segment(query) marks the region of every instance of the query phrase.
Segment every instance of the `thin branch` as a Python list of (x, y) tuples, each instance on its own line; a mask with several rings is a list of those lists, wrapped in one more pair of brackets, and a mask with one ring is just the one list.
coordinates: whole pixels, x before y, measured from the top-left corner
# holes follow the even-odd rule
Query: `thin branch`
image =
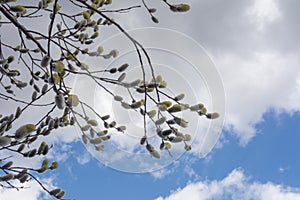
[[(26, 104), (30, 104), (30, 102), (27, 102), (13, 97), (0, 93), (0, 95), (3, 99), (7, 100), (10, 99), (16, 102), (22, 103), (28, 105)], [(32, 103), (31, 106), (42, 106), (40, 107), (52, 105), (55, 103), (53, 102), (49, 103), (41, 104), (36, 104)]]
[[(153, 69), (152, 63), (150, 57), (145, 49), (142, 44), (141, 44), (136, 40), (120, 25), (113, 20), (111, 19), (100, 11), (91, 6), (83, 0), (77, 0), (75, 1), (79, 2), (84, 5), (89, 9), (94, 11), (97, 13), (112, 24), (116, 26), (129, 40), (131, 40), (135, 47), (137, 46), (141, 48), (145, 56), (150, 67), (151, 73), (154, 80), (155, 80), (154, 67)], [(157, 86), (155, 87), (158, 100), (159, 102), (160, 100), (160, 99)], [(137, 47), (136, 50), (138, 50)]]
[(0, 7), (0, 11), (4, 14), (6, 18), (10, 21), (26, 35), (26, 37), (34, 42), (42, 52), (46, 54), (46, 51), (42, 46), (28, 31), (25, 27), (21, 24), (6, 10), (2, 4)]
[(115, 13), (126, 13), (133, 9), (137, 8), (141, 8), (141, 6), (139, 5), (135, 5), (137, 6), (133, 6), (126, 8), (117, 9), (111, 10), (101, 10), (101, 12), (106, 13), (112, 12)]

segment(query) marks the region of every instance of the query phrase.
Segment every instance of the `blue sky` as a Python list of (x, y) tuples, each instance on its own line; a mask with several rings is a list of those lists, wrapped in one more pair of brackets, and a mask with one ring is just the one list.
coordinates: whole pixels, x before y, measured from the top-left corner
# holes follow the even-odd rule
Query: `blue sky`
[[(282, 185), (296, 188), (300, 188), (299, 178), (300, 174), (299, 170), (300, 162), (295, 156), (298, 149), (298, 143), (300, 136), (296, 133), (299, 129), (299, 113), (292, 116), (285, 114), (277, 116), (271, 111), (264, 116), (265, 121), (256, 126), (259, 131), (259, 135), (245, 147), (240, 146), (237, 139), (229, 132), (223, 132), (226, 141), (221, 148), (215, 149), (209, 156), (209, 158), (202, 160), (186, 154), (180, 160), (166, 168), (166, 175), (158, 178), (150, 174), (133, 174), (120, 172), (104, 166), (98, 163), (93, 158), (86, 164), (80, 165), (73, 159), (68, 160), (71, 165), (62, 165), (57, 176), (63, 176), (67, 178), (62, 181), (58, 181), (59, 185), (65, 185), (69, 196), (78, 199), (93, 199), (99, 196), (109, 199), (119, 199), (123, 198), (128, 199), (154, 199), (160, 196), (166, 197), (178, 188), (182, 188), (191, 182), (221, 180), (225, 178), (235, 169), (241, 170), (248, 179), (250, 183), (257, 182), (264, 184), (270, 182), (276, 185)], [(80, 151), (85, 151), (84, 147), (80, 143), (73, 147)], [(189, 174), (192, 170), (195, 174)]]
[[(192, 7), (191, 12), (184, 14), (178, 14), (170, 13), (166, 7), (159, 2), (148, 2), (152, 6), (158, 8), (157, 15), (160, 21), (160, 25), (152, 25), (148, 15), (142, 10), (137, 10), (123, 15), (117, 14), (113, 16), (127, 29), (150, 27), (165, 28), (178, 31), (192, 38), (202, 46), (213, 61), (223, 82), (226, 103), (224, 116), (224, 125), (219, 139), (213, 150), (204, 159), (199, 156), (200, 146), (193, 147), (194, 151), (185, 154), (168, 166), (156, 172), (138, 174), (122, 172), (105, 166), (91, 155), (79, 140), (77, 134), (72, 129), (62, 136), (58, 133), (48, 140), (54, 143), (55, 150), (50, 156), (60, 161), (59, 169), (55, 173), (46, 175), (43, 179), (48, 186), (53, 187), (59, 186), (67, 191), (67, 198), (79, 200), (88, 199), (116, 199), (174, 200), (235, 199), (276, 200), (281, 199), (300, 200), (300, 161), (299, 157), (300, 125), (300, 49), (298, 44), (300, 28), (298, 20), (300, 16), (296, 8), (300, 7), (300, 2), (296, 0), (251, 0), (247, 1), (233, 0), (186, 0)], [(29, 200), (44, 199), (42, 190), (32, 183), (28, 183), (29, 189), (19, 192), (0, 189), (0, 200), (12, 200), (22, 196)], [(119, 3), (115, 0), (114, 8), (127, 6), (126, 0)], [(189, 53), (194, 57), (200, 56), (195, 49), (191, 49)], [(142, 3), (138, 0), (133, 0), (132, 5)], [(103, 36), (109, 36), (110, 32), (105, 32)], [(199, 145), (199, 141), (195, 140), (194, 145)]]

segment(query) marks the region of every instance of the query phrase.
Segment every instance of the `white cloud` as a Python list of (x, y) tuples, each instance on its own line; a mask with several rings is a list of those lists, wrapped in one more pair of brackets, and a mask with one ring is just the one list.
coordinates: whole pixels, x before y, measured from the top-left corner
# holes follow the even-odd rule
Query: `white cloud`
[[(213, 59), (220, 73), (224, 83), (226, 96), (226, 109), (227, 113), (226, 127), (238, 137), (241, 145), (246, 145), (257, 133), (256, 125), (264, 120), (263, 115), (270, 111), (274, 111), (278, 114), (285, 112), (292, 114), (300, 110), (300, 104), (298, 99), (300, 99), (300, 70), (298, 66), (300, 65), (299, 53), (294, 41), (296, 41), (300, 30), (296, 25), (297, 12), (294, 12), (296, 2), (288, 1), (266, 0), (241, 1), (235, 0), (230, 0), (225, 2), (220, 0), (204, 1), (194, 1), (189, 2), (192, 6), (191, 11), (184, 15), (177, 15), (169, 12), (157, 4), (152, 4), (159, 7), (157, 14), (161, 22), (158, 26), (174, 29), (186, 33), (204, 45)], [(131, 24), (132, 20), (122, 21), (122, 15), (116, 15), (121, 19), (120, 23), (125, 25), (125, 28), (140, 27), (152, 25), (148, 23), (147, 17), (140, 11), (130, 13), (128, 17), (134, 19), (134, 26)], [(191, 49), (190, 52), (195, 54), (195, 58), (199, 54)], [(290, 51), (285, 51), (288, 46)]]
[[(1, 187), (0, 190), (0, 194), (1, 200), (14, 200), (19, 199), (34, 200), (38, 200), (40, 196), (44, 193), (43, 189), (36, 183), (33, 181), (29, 181), (22, 185), (23, 187), (24, 185), (24, 189), (19, 189), (21, 190), (17, 191), (14, 189), (6, 189)], [(20, 185), (15, 185), (18, 186), (22, 186)]]
[(232, 0), (224, 2), (217, 0), (212, 1), (194, 1), (190, 15), (195, 16), (190, 18), (190, 23), (195, 25), (181, 30), (187, 32), (198, 41), (202, 43), (214, 60), (223, 80), (226, 96), (226, 127), (238, 137), (241, 145), (246, 145), (258, 132), (256, 125), (264, 121), (263, 115), (274, 110), (275, 114), (286, 113), (292, 114), (300, 110), (300, 78), (300, 67), (299, 48), (295, 43), (300, 30), (293, 19), (297, 17), (297, 12), (293, 12), (296, 2), (288, 1), (265, 0), (261, 1), (240, 1)]
[(85, 151), (85, 152), (79, 155), (78, 156), (76, 159), (79, 164), (84, 165), (88, 163), (89, 161), (90, 163), (91, 157), (91, 156), (89, 152)]
[(227, 109), (226, 123), (227, 127), (231, 127), (234, 132), (240, 139), (241, 144), (247, 144), (251, 138), (255, 136), (257, 131), (255, 125), (263, 120), (263, 114), (271, 110), (278, 114), (284, 112), (292, 113), (300, 109), (300, 104), (298, 100), (300, 97), (299, 88), (300, 72), (299, 65), (300, 61), (298, 57), (292, 55), (283, 57), (278, 53), (257, 53), (248, 59), (242, 58), (236, 55), (228, 55), (220, 57), (216, 57), (215, 60), (223, 76), (224, 84), (227, 100), (226, 111)]
[(248, 13), (253, 20), (256, 24), (258, 28), (258, 30), (262, 30), (265, 26), (268, 23), (272, 22), (280, 17), (281, 14), (279, 8), (278, 9), (278, 4), (276, 0), (255, 0), (253, 6), (249, 8)]
[(196, 180), (200, 179), (200, 177), (191, 166), (187, 165), (185, 165), (184, 170), (185, 173), (189, 176), (190, 180)]
[[(300, 92), (300, 69), (299, 48), (296, 44), (300, 30), (296, 20), (299, 15), (296, 9), (299, 2), (291, 1), (265, 0), (256, 0), (248, 1), (230, 0), (225, 2), (221, 0), (203, 1), (198, 1), (194, 0), (190, 2), (192, 7), (191, 11), (184, 15), (178, 15), (171, 13), (159, 6), (157, 15), (161, 23), (157, 26), (174, 29), (187, 34), (202, 44), (208, 51), (214, 60), (224, 82), (226, 95), (227, 113), (226, 127), (230, 129), (239, 139), (242, 145), (246, 145), (257, 133), (256, 125), (264, 120), (263, 115), (270, 111), (275, 111), (276, 115), (284, 112), (292, 114), (300, 110), (299, 96)], [(121, 24), (125, 24), (125, 28), (149, 26), (147, 19), (141, 12), (133, 12), (129, 14), (134, 20), (134, 27), (128, 19), (123, 23), (121, 19)], [(190, 52), (198, 56), (198, 52), (194, 52), (192, 48)], [(157, 7), (160, 4), (152, 4)]]
[(175, 191), (172, 191), (170, 196), (164, 198), (162, 197), (157, 198), (156, 200), (178, 200), (187, 199), (191, 200), (222, 199), (231, 199), (236, 200), (240, 199), (247, 200), (285, 200), (287, 199), (292, 200), (296, 200), (300, 199), (300, 189), (275, 184), (270, 182), (266, 183), (255, 182), (251, 182), (241, 169), (235, 169), (226, 177), (222, 180), (218, 181), (202, 181), (189, 184), (183, 188), (180, 188)]
[(175, 171), (172, 169), (170, 169), (166, 167), (161, 169), (150, 173), (154, 178), (159, 180), (164, 178), (168, 175), (173, 173)]

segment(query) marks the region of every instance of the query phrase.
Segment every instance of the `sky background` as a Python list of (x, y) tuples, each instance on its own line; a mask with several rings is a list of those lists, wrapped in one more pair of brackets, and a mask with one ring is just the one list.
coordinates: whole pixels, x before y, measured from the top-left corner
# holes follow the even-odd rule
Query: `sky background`
[[(298, 8), (300, 7), (300, 2), (296, 0), (251, 0), (247, 1), (233, 0), (186, 0), (192, 7), (189, 13), (181, 14), (170, 13), (168, 9), (163, 3), (149, 1), (149, 5), (158, 8), (157, 15), (161, 23), (156, 25), (151, 22), (145, 10), (136, 10), (126, 14), (113, 15), (126, 29), (140, 28), (152, 26), (177, 30), (189, 36), (201, 44), (212, 59), (222, 78), (226, 99), (226, 112), (223, 130), (216, 146), (205, 158), (200, 158), (197, 152), (187, 153), (170, 165), (162, 170), (144, 174), (136, 174), (121, 172), (104, 166), (89, 154), (83, 145), (77, 138), (76, 134), (69, 137), (56, 134), (49, 141), (55, 142), (55, 150), (49, 155), (61, 161), (59, 169), (52, 174), (44, 176), (45, 183), (51, 187), (59, 186), (67, 191), (67, 198), (80, 200), (87, 199), (135, 199), (178, 200), (187, 199), (191, 200), (214, 199), (283, 199), (296, 200), (300, 199), (300, 161), (299, 157), (300, 125), (300, 49), (298, 44), (300, 29)], [(28, 200), (45, 199), (42, 191), (36, 184), (28, 182), (29, 188), (20, 192), (0, 189), (0, 200), (11, 200), (20, 198)], [(123, 7), (128, 4), (124, 1), (115, 2), (112, 7)], [(140, 1), (133, 0), (131, 5), (141, 4)], [(191, 54), (196, 53), (191, 50)]]

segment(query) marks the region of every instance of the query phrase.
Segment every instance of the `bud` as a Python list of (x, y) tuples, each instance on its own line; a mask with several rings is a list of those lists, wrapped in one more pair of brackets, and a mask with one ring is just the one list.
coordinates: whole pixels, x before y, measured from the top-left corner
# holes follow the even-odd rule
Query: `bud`
[(159, 105), (158, 107), (160, 111), (166, 111), (167, 109), (168, 108), (164, 105)]
[(100, 56), (101, 52), (102, 54), (104, 50), (102, 46), (99, 46), (97, 49), (97, 52)]
[(168, 150), (171, 149), (171, 144), (169, 142), (165, 142), (164, 145), (164, 149)]
[(189, 109), (190, 105), (189, 104), (185, 104), (181, 103), (181, 105), (183, 109), (184, 110), (185, 110)]
[(82, 14), (83, 16), (86, 20), (90, 20), (90, 13), (88, 11), (84, 11)]
[(96, 138), (94, 139), (90, 139), (90, 143), (96, 145), (94, 144), (99, 144), (103, 142), (103, 139), (101, 138)]
[(134, 81), (130, 83), (129, 82), (129, 87), (135, 87), (139, 85), (141, 81), (142, 80), (138, 79)]
[(169, 113), (179, 112), (183, 110), (183, 108), (180, 104), (176, 104), (174, 105), (170, 108), (168, 110)]
[(158, 129), (156, 131), (158, 136), (162, 138), (164, 138), (163, 134), (162, 136), (162, 131), (164, 131), (160, 128), (156, 128)]
[(116, 121), (112, 121), (109, 125), (110, 129), (111, 128), (116, 126)]
[(38, 150), (38, 154), (42, 154), (42, 153), (44, 150), (46, 146), (46, 143), (44, 142), (42, 142), (39, 147)]
[(97, 132), (96, 134), (101, 137), (102, 136), (106, 135), (108, 132), (107, 130), (102, 130), (104, 131)]
[(31, 51), (35, 52), (33, 53), (40, 53), (42, 51), (38, 48), (35, 49)]
[(206, 114), (206, 117), (209, 119), (215, 119), (219, 117), (219, 113), (213, 112), (215, 113), (210, 113)]
[(94, 138), (96, 133), (96, 132), (92, 127), (90, 130), (90, 134), (91, 138)]
[(188, 127), (188, 122), (181, 118), (175, 117), (174, 119), (175, 123), (184, 128)]
[(82, 140), (84, 144), (87, 144), (88, 142), (88, 138), (84, 133), (82, 136)]
[(165, 146), (165, 143), (163, 141), (160, 145), (160, 150), (163, 150)]
[(37, 150), (35, 149), (33, 149), (29, 151), (23, 154), (25, 155), (22, 156), (26, 157), (30, 157), (30, 158), (35, 156), (37, 152)]
[(106, 116), (102, 116), (101, 119), (104, 120), (104, 121), (109, 119), (110, 117), (110, 115), (104, 115)]
[(91, 39), (94, 39), (98, 37), (99, 36), (99, 32), (95, 32), (91, 37)]
[(120, 131), (123, 132), (126, 130), (126, 126), (121, 126), (117, 128), (119, 132)]
[(156, 11), (156, 9), (154, 8), (150, 8), (147, 10), (151, 13), (157, 12)]
[(172, 118), (170, 121), (169, 119), (166, 123), (170, 125), (175, 124), (175, 122)]
[(96, 120), (90, 119), (92, 120), (89, 120), (86, 122), (92, 126), (98, 126), (98, 122)]
[(170, 9), (174, 12), (186, 12), (190, 10), (190, 6), (187, 4), (180, 4), (176, 5), (170, 5)]
[(15, 117), (17, 118), (22, 114), (22, 110), (19, 106), (16, 111)]
[(24, 175), (20, 177), (19, 181), (22, 183), (24, 183), (26, 180), (27, 182), (28, 176), (29, 175), (25, 174)]
[(0, 62), (0, 64), (6, 64), (7, 63), (7, 59), (1, 59)]
[(144, 137), (141, 138), (140, 143), (142, 145), (144, 145), (147, 139), (145, 135)]
[(121, 96), (115, 95), (114, 98), (115, 101), (122, 101), (123, 99)]
[(192, 111), (196, 111), (201, 109), (205, 106), (202, 104), (197, 104), (195, 105), (190, 107), (191, 112)]
[(61, 92), (59, 95), (58, 93), (55, 97), (55, 102), (56, 106), (60, 109), (64, 109), (66, 104), (65, 105), (65, 100), (63, 95)]
[(136, 109), (142, 106), (143, 105), (143, 101), (138, 101), (134, 103), (129, 106), (133, 109)]
[(159, 23), (159, 21), (156, 17), (152, 16), (151, 19), (154, 23)]
[(207, 113), (207, 109), (204, 107), (198, 112), (200, 116), (201, 115), (205, 115)]
[(118, 68), (119, 73), (120, 72), (122, 72), (126, 70), (129, 65), (126, 63), (122, 65)]
[(61, 61), (56, 61), (54, 64), (54, 68), (53, 69), (54, 71), (63, 75), (65, 74), (65, 72), (64, 63)]
[(0, 146), (3, 147), (9, 145), (11, 143), (11, 139), (8, 137), (4, 136), (0, 136)]
[(159, 74), (156, 78), (156, 83), (159, 83), (163, 81), (161, 74), (160, 76)]
[(163, 124), (166, 120), (166, 117), (164, 116), (155, 121), (155, 125), (159, 125)]
[(169, 129), (162, 131), (161, 135), (164, 137), (168, 136), (173, 133), (173, 130), (172, 129)]
[(84, 131), (88, 131), (91, 127), (90, 125), (86, 125), (80, 128), (82, 129), (80, 130)]
[(26, 8), (24, 6), (18, 5), (16, 6), (11, 6), (10, 9), (12, 12), (21, 13), (23, 14), (26, 13)]
[(110, 139), (112, 137), (109, 135), (102, 137), (102, 140), (105, 141)]
[(41, 92), (40, 91), (39, 87), (35, 84), (34, 83), (34, 88), (37, 93)]
[(98, 54), (98, 52), (89, 52), (88, 55), (92, 57), (95, 56), (99, 55)]
[(156, 110), (152, 110), (148, 112), (148, 116), (151, 118), (155, 117), (155, 116), (157, 112)]
[(150, 152), (155, 150), (153, 146), (151, 144), (147, 144), (146, 147), (146, 149)]
[(53, 129), (54, 128), (55, 120), (53, 119), (52, 118), (49, 122), (48, 128), (51, 129)]
[(117, 68), (112, 68), (108, 71), (111, 73), (116, 73), (117, 72)]
[(119, 76), (118, 81), (121, 82), (125, 79), (126, 75), (126, 73), (123, 73)]
[(50, 64), (51, 58), (51, 57), (47, 55), (43, 57), (41, 61), (41, 67), (46, 67)]
[(12, 163), (14, 162), (10, 161), (8, 162), (0, 168), (5, 169), (11, 168), (10, 167), (14, 164)]
[(28, 125), (24, 125), (20, 127), (20, 128), (16, 130), (15, 135), (15, 139), (20, 140), (24, 138), (30, 134), (31, 132), (35, 131), (36, 128), (34, 124), (26, 124)]
[(25, 144), (23, 143), (21, 144), (20, 144), (17, 150), (17, 152), (20, 152), (24, 150), (25, 146)]
[(98, 151), (103, 151), (105, 146), (102, 144), (98, 146), (95, 146), (95, 150)]
[(48, 165), (44, 165), (39, 169), (37, 171), (38, 173), (42, 173), (46, 171), (47, 169), (48, 171)]
[(164, 81), (163, 81), (159, 84), (159, 88), (166, 88), (167, 87), (167, 83)]
[(17, 87), (22, 88), (23, 88), (27, 86), (27, 83), (25, 82), (20, 81), (16, 81), (15, 83)]
[(44, 84), (44, 86), (42, 88), (42, 94), (45, 94), (46, 93), (48, 88), (48, 84)]
[(78, 106), (80, 101), (79, 100), (78, 96), (73, 94), (72, 94), (68, 96), (67, 103), (72, 106), (74, 107)]
[(79, 24), (75, 24), (75, 25), (74, 29), (75, 27), (79, 29), (80, 29), (84, 27), (85, 25), (86, 27), (87, 21), (88, 20), (84, 19), (80, 21)]
[(190, 151), (191, 149), (191, 145), (187, 145), (187, 143), (184, 148), (185, 148), (186, 151)]
[(174, 101), (179, 101), (183, 99), (185, 96), (183, 93), (181, 94), (180, 94), (174, 98), (176, 100)]
[(58, 163), (55, 161), (51, 163), (53, 164), (50, 166), (50, 170), (53, 170), (58, 168)]
[(49, 192), (49, 194), (54, 196), (55, 195), (57, 194), (62, 190), (58, 188), (56, 189), (54, 189)]
[(15, 57), (11, 55), (11, 57), (10, 55), (7, 59), (7, 63), (9, 63), (13, 62), (14, 58)]
[(161, 102), (160, 105), (164, 106), (166, 108), (170, 107), (172, 104), (170, 101), (163, 101), (165, 102)]
[(154, 157), (158, 159), (160, 159), (160, 153), (159, 155), (158, 151), (154, 150), (149, 152), (151, 153), (150, 154)]
[(46, 166), (47, 165), (48, 167), (49, 160), (48, 159), (44, 159), (42, 163), (42, 166)]
[(24, 169), (16, 175), (15, 176), (14, 178), (17, 179), (19, 179), (27, 173), (27, 169)]
[(170, 142), (174, 143), (178, 143), (183, 141), (183, 137), (177, 136), (176, 137), (172, 137), (170, 138)]
[(46, 145), (43, 150), (42, 155), (46, 155), (48, 153), (49, 149), (48, 145)]
[(1, 181), (6, 182), (11, 180), (15, 177), (14, 176), (13, 174), (7, 174), (4, 176), (0, 176), (0, 183)]
[(61, 199), (65, 194), (66, 193), (62, 190), (55, 196), (57, 199)]
[(128, 103), (124, 102), (121, 102), (121, 106), (126, 109), (131, 109), (131, 107)]
[(185, 134), (184, 137), (184, 141), (190, 141), (191, 139), (191, 135), (187, 134)]
[(118, 56), (119, 53), (118, 50), (114, 49), (115, 50), (110, 51), (109, 55), (113, 56), (114, 58)]
[(33, 92), (31, 97), (32, 101), (36, 100), (37, 96), (37, 92), (35, 91)]

